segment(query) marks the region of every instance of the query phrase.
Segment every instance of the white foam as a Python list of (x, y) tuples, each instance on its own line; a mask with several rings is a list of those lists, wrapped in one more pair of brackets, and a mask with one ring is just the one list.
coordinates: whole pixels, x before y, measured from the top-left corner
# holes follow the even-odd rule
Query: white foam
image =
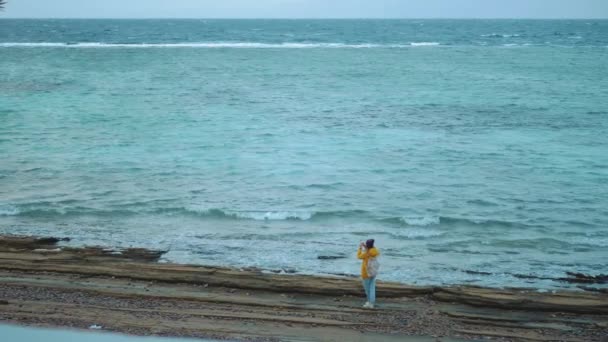
[(306, 220), (310, 219), (314, 214), (310, 212), (286, 211), (272, 211), (264, 212), (252, 211), (246, 212), (234, 212), (234, 215), (240, 218), (252, 219), (257, 220), (282, 220), (293, 219)]
[(440, 231), (429, 229), (405, 229), (395, 233), (396, 236), (411, 239), (424, 238), (440, 236), (444, 234), (445, 233)]
[(440, 223), (440, 218), (435, 216), (423, 216), (419, 217), (402, 217), (400, 220), (409, 225), (418, 226), (422, 226), (435, 225)]
[(68, 45), (64, 43), (20, 43), (9, 42), (5, 43), (0, 43), (0, 47), (63, 47)]
[(409, 44), (411, 45), (410, 46), (418, 47), (425, 46), (438, 46), (441, 44), (437, 42), (413, 42)]
[(483, 37), (495, 37), (508, 38), (521, 37), (521, 35), (519, 34), (499, 34), (494, 33), (490, 34), (484, 34), (480, 36)]
[[(354, 49), (359, 48), (402, 48), (408, 46), (394, 44), (390, 45), (376, 44), (355, 44), (333, 43), (268, 43), (246, 42), (208, 42), (190, 43), (186, 42), (182, 43), (135, 43), (131, 44), (117, 43), (87, 42), (70, 44), (66, 43), (36, 42), (7, 42), (5, 43), (0, 43), (0, 47), (44, 47), (67, 48), (253, 48), (257, 49), (268, 48), (304, 49), (309, 48), (350, 48)], [(432, 45), (436, 43), (412, 43), (412, 46)]]
[(35, 249), (32, 251), (37, 252), (44, 252), (57, 253), (62, 251), (62, 249), (61, 248), (57, 248), (55, 249)]
[[(523, 47), (534, 46), (534, 44), (530, 43), (517, 44), (515, 43), (505, 43), (507, 44), (502, 44), (503, 47)], [(550, 44), (548, 41), (547, 44)]]
[(309, 220), (316, 212), (300, 211), (273, 211), (239, 210), (232, 210), (212, 209), (201, 207), (195, 205), (185, 208), (185, 210), (205, 216), (211, 216), (222, 217), (222, 216), (242, 219), (261, 220), (287, 220), (291, 219), (304, 220)]

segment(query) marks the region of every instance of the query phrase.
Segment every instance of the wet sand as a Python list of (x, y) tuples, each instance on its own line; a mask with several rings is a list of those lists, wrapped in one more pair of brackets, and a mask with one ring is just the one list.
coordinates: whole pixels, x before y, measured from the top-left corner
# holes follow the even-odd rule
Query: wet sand
[(161, 252), (138, 249), (115, 251), (92, 247), (82, 248), (59, 247), (56, 239), (0, 236), (0, 322), (14, 324), (48, 327), (65, 327), (86, 329), (95, 324), (104, 330), (129, 334), (256, 341), (450, 341), (490, 339), (502, 341), (608, 341), (608, 295), (603, 293), (571, 292), (544, 293), (520, 289), (492, 289), (473, 287), (418, 287), (382, 282), (378, 283), (378, 309), (371, 310), (360, 308), (364, 300), (359, 279), (346, 277), (319, 277), (294, 274), (276, 274), (255, 269), (240, 270), (228, 268), (158, 263)]

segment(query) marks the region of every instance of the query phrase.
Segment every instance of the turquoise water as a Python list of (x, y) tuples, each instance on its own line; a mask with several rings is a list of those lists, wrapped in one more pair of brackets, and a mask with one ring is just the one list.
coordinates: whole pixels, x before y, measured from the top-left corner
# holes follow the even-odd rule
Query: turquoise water
[[(374, 236), (383, 254), (381, 278), (417, 284), (461, 284), (553, 288), (571, 286), (551, 279), (572, 271), (594, 274), (608, 273), (605, 260), (608, 243), (608, 21), (295, 20), (0, 20), (0, 233), (71, 236), (75, 243), (167, 249), (166, 261), (292, 269), (305, 273), (358, 273), (354, 252), (358, 242)], [(317, 256), (346, 256), (336, 260), (319, 260)]]

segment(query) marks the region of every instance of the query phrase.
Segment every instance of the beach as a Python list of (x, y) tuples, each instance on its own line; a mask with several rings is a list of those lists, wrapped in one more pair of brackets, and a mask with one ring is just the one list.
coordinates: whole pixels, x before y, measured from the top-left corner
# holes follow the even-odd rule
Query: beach
[[(256, 341), (460, 341), (492, 339), (502, 341), (598, 341), (607, 340), (608, 270), (605, 262), (608, 245), (608, 119), (608, 20), (376, 19), (0, 19), (0, 323), (27, 329), (54, 328), (137, 335)], [(366, 311), (356, 246), (372, 238), (381, 254), (377, 309)]]
[(378, 285), (378, 307), (372, 310), (360, 308), (363, 301), (360, 281), (352, 277), (321, 277), (250, 268), (244, 269), (163, 263), (157, 262), (163, 252), (136, 248), (126, 249), (112, 249), (97, 247), (65, 247), (61, 239), (49, 238), (2, 236), (0, 240), (0, 322), (29, 326), (89, 329), (93, 326), (101, 330), (130, 334), (254, 341), (457, 341), (489, 338), (501, 341), (604, 341), (608, 333), (608, 293), (575, 291), (537, 291), (530, 289), (496, 289), (463, 286), (427, 287), (380, 281)]

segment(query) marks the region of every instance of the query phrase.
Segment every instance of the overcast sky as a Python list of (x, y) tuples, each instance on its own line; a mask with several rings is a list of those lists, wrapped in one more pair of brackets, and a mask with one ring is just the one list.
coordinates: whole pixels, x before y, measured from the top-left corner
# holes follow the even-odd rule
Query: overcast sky
[(608, 0), (169, 0), (8, 0), (5, 11), (0, 13), (0, 17), (43, 18), (608, 18)]

